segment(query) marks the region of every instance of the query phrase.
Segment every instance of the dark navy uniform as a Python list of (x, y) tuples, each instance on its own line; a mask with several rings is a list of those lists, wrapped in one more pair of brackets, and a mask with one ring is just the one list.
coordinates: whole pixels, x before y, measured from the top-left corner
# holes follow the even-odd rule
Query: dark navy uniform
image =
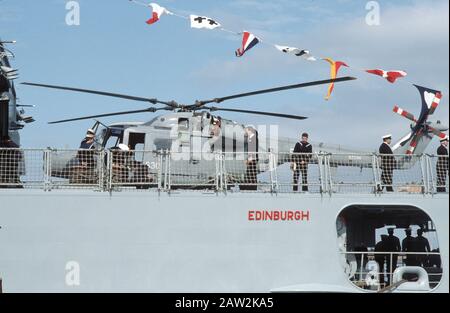
[[(417, 252), (415, 238), (413, 237), (409, 234), (406, 238), (403, 239), (402, 244), (402, 251), (408, 253), (412, 253)], [(415, 255), (407, 255), (405, 261), (405, 265), (408, 266), (416, 266), (418, 265), (417, 260), (417, 256)]]
[(386, 241), (387, 237), (386, 235), (382, 235), (382, 240), (375, 245), (375, 249), (374, 251), (378, 253), (376, 254), (375, 255), (375, 260), (378, 264), (379, 268), (379, 280), (380, 284), (384, 284), (385, 282), (385, 266), (387, 255), (385, 254), (379, 254), (382, 252), (386, 252)]
[(393, 192), (393, 173), (396, 166), (396, 161), (391, 148), (385, 141), (379, 148), (379, 152), (381, 156), (381, 165), (382, 173), (381, 177), (383, 186), (380, 191), (385, 187), (388, 192)]
[(302, 190), (306, 192), (308, 191), (308, 166), (310, 161), (312, 157), (312, 152), (313, 152), (311, 143), (306, 142), (300, 142), (295, 145), (294, 151), (293, 161), (296, 165), (296, 169), (294, 172), (294, 186), (293, 190), (298, 192), (298, 184), (300, 172), (302, 176)]
[(87, 151), (89, 150), (93, 150), (95, 149), (94, 144), (94, 142), (89, 143), (87, 138), (85, 138), (81, 143), (79, 149), (82, 150), (78, 152), (77, 158), (81, 164), (87, 166), (88, 168), (92, 168), (93, 167), (95, 162), (94, 157), (94, 151)]
[[(428, 239), (424, 237), (420, 234), (418, 232), (418, 236), (415, 239), (415, 244), (416, 252), (424, 253), (431, 252), (431, 248)], [(418, 266), (426, 267), (427, 266), (427, 262), (428, 256), (426, 255), (418, 255), (417, 260), (418, 258)]]
[(437, 152), (438, 156), (439, 156), (436, 167), (437, 177), (437, 192), (445, 193), (446, 191), (446, 187), (447, 179), (449, 171), (449, 164), (448, 149), (443, 145), (442, 145), (438, 148)]
[[(390, 234), (386, 239), (385, 244), (384, 242), (385, 251), (390, 253), (399, 252), (401, 251), (400, 239), (392, 234)], [(398, 254), (388, 254), (390, 255), (386, 255), (386, 261), (388, 276), (387, 283), (390, 284), (391, 279), (391, 275), (394, 273), (397, 268), (398, 256)]]

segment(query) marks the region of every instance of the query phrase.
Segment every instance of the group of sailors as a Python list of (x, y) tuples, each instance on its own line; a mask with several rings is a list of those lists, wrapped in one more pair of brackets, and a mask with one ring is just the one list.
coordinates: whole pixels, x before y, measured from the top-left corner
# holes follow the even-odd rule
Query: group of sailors
[[(392, 139), (392, 135), (387, 135), (383, 137), (383, 142), (379, 148), (379, 152), (381, 156), (381, 166), (382, 172), (381, 177), (382, 185), (378, 186), (378, 191), (381, 192), (385, 187), (387, 192), (393, 192), (393, 179), (394, 171), (397, 167), (397, 162), (391, 147)], [(436, 165), (437, 187), (437, 193), (445, 193), (447, 180), (449, 173), (449, 164), (448, 149), (449, 137), (447, 136), (440, 140), (440, 145), (437, 151), (438, 159)]]
[[(296, 144), (293, 153), (294, 153), (291, 168), (294, 172), (293, 177), (293, 181), (294, 185), (293, 190), (294, 192), (298, 191), (299, 178), (301, 173), (302, 179), (302, 191), (307, 192), (308, 190), (308, 168), (313, 152), (312, 146), (308, 141), (310, 136), (306, 133), (301, 134), (301, 140)], [(385, 187), (387, 192), (394, 192), (393, 183), (394, 171), (397, 167), (397, 162), (391, 146), (392, 140), (392, 135), (383, 136), (383, 142), (379, 148), (379, 153), (381, 158), (381, 162), (380, 166), (382, 171), (381, 176), (382, 185), (378, 186), (377, 191), (382, 192)], [(448, 136), (440, 140), (440, 145), (437, 151), (438, 158), (436, 166), (437, 186), (437, 193), (445, 193), (447, 180), (449, 173), (449, 165), (448, 148), (449, 138)]]
[[(298, 192), (301, 175), (301, 185), (303, 193), (308, 191), (308, 168), (312, 158), (313, 148), (309, 141), (309, 134), (303, 133), (300, 140), (294, 147), (291, 166), (293, 173), (293, 191)], [(0, 184), (16, 184), (20, 183), (20, 177), (18, 169), (20, 157), (16, 152), (4, 150), (10, 148), (20, 148), (8, 137), (0, 140), (0, 180)], [(246, 135), (246, 148), (248, 155), (246, 163), (247, 167), (245, 178), (245, 185), (240, 189), (253, 190), (257, 190), (257, 184), (258, 142), (258, 137), (255, 127), (248, 127), (245, 129)], [(381, 179), (382, 185), (378, 186), (378, 191), (381, 192), (385, 187), (387, 192), (393, 192), (393, 179), (394, 171), (397, 167), (397, 162), (391, 147), (392, 139), (392, 135), (385, 135), (379, 150), (381, 157)], [(449, 137), (441, 139), (441, 144), (437, 151), (438, 159), (436, 166), (437, 186), (437, 192), (446, 193), (446, 185), (449, 172), (449, 166), (448, 149)], [(94, 156), (95, 130), (89, 129), (84, 140), (80, 143), (80, 150), (77, 156), (79, 163), (79, 169), (92, 169), (94, 166)], [(129, 147), (118, 147), (117, 150), (125, 152), (129, 151)], [(220, 129), (220, 119), (213, 125)]]
[[(149, 170), (147, 166), (135, 160), (134, 154), (131, 150), (130, 146), (124, 144), (120, 144), (116, 147), (111, 148), (112, 155), (111, 160), (111, 175), (112, 183), (129, 184), (135, 184), (138, 189), (149, 188), (149, 184), (153, 182), (153, 180), (149, 174)], [(95, 158), (96, 154), (95, 147), (95, 131), (91, 129), (88, 129), (85, 137), (80, 144), (79, 150), (75, 159), (76, 159), (75, 166), (71, 166), (69, 169), (69, 175), (72, 182), (80, 184), (90, 183), (96, 180), (95, 173)], [(80, 173), (84, 173), (84, 175), (80, 175)]]
[[(405, 230), (406, 236), (400, 244), (399, 238), (394, 235), (394, 229), (390, 228), (387, 235), (381, 235), (381, 240), (375, 246), (375, 260), (379, 267), (380, 276), (379, 280), (382, 285), (385, 281), (384, 274), (387, 273), (387, 283), (390, 284), (390, 276), (395, 271), (398, 266), (398, 253), (405, 253), (404, 264), (407, 266), (418, 266), (426, 268), (435, 266), (441, 268), (440, 257), (436, 259), (434, 255), (428, 255), (428, 253), (439, 252), (438, 250), (432, 251), (428, 239), (423, 236), (424, 231), (422, 229), (418, 229), (416, 238), (412, 236), (412, 230), (409, 228)], [(386, 272), (384, 270), (386, 264)]]

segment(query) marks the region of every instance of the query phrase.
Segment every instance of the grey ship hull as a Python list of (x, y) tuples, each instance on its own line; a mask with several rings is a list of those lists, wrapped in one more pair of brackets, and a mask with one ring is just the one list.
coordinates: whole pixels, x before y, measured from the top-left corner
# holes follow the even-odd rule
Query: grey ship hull
[[(448, 264), (449, 258), (448, 195), (437, 196), (411, 195), (343, 195), (285, 194), (281, 195), (232, 193), (218, 195), (183, 191), (170, 194), (151, 192), (131, 192), (105, 193), (81, 190), (44, 192), (37, 190), (0, 190), (0, 270), (5, 292), (211, 292), (330, 291), (357, 292), (361, 291), (350, 282), (341, 265), (336, 232), (336, 218), (342, 209), (354, 204), (410, 205), (424, 210), (435, 222), (441, 249), (443, 277), (435, 292), (449, 292)], [(309, 211), (309, 220), (297, 221), (259, 222), (249, 221), (248, 213), (254, 210), (292, 210)], [(66, 285), (66, 264), (75, 260), (80, 266), (80, 286)]]

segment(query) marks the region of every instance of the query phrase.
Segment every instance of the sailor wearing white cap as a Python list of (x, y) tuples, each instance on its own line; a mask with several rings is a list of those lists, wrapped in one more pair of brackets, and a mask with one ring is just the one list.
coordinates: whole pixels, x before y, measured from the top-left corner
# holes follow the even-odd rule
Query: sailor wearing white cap
[(436, 167), (437, 175), (437, 192), (442, 193), (446, 193), (446, 187), (447, 179), (449, 171), (449, 162), (448, 149), (449, 137), (447, 136), (441, 139), (441, 144), (437, 151), (438, 159)]
[(93, 151), (86, 151), (95, 149), (94, 142), (95, 144), (95, 133), (92, 129), (88, 129), (85, 137), (82, 141), (80, 145), (79, 150), (77, 154), (77, 158), (80, 163), (80, 165), (86, 168), (92, 169), (93, 168), (95, 163), (94, 159), (94, 155)]
[(90, 129), (88, 129), (86, 133), (86, 135), (82, 142), (81, 141), (80, 148), (78, 149), (88, 150), (93, 148), (95, 134), (94, 130)]
[(381, 165), (382, 173), (381, 177), (382, 181), (382, 186), (379, 186), (378, 191), (381, 192), (385, 186), (388, 193), (394, 191), (392, 186), (393, 182), (393, 172), (396, 165), (396, 161), (391, 148), (390, 145), (392, 142), (392, 133), (387, 135), (383, 136), (383, 142), (379, 149), (379, 153), (381, 156)]

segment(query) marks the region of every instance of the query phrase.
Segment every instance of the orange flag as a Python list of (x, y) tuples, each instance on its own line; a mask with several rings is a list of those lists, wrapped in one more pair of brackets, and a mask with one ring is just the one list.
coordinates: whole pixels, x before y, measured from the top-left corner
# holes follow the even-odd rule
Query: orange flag
[[(346, 63), (339, 61), (334, 61), (334, 60), (330, 58), (326, 58), (322, 60), (324, 60), (331, 64), (331, 79), (336, 79), (339, 71), (342, 66), (349, 67)], [(325, 100), (329, 100), (334, 89), (334, 87), (335, 83), (331, 83), (328, 88), (328, 92), (326, 98), (325, 96)]]

